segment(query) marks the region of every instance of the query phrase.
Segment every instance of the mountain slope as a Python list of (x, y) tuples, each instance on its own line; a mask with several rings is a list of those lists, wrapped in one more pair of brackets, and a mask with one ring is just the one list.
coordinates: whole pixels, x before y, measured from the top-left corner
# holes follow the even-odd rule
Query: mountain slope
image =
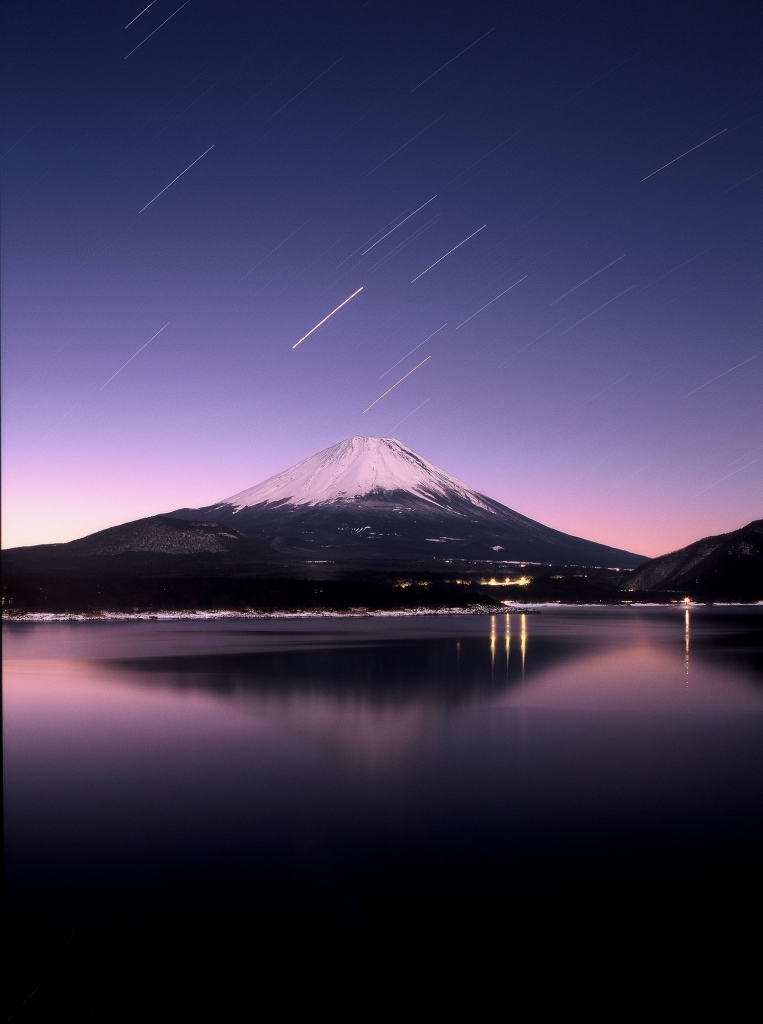
[(11, 561), (19, 557), (36, 558), (116, 556), (143, 553), (157, 553), (191, 555), (205, 553), (220, 553), (232, 549), (246, 537), (234, 529), (212, 522), (181, 521), (163, 516), (155, 516), (109, 528), (70, 542), (9, 549), (4, 555)]
[(298, 561), (305, 565), (330, 565), (338, 569), (446, 570), (476, 568), (499, 570), (508, 563), (526, 562), (631, 568), (644, 561), (644, 557), (562, 533), (530, 519), (466, 486), (394, 439), (354, 437), (322, 451), (258, 485), (202, 509), (180, 509), (168, 514), (173, 518), (216, 522), (233, 528), (277, 554), (286, 564)]
[(215, 567), (235, 565), (247, 561), (266, 561), (268, 553), (257, 550), (256, 544), (235, 529), (212, 522), (193, 522), (161, 516), (155, 516), (109, 528), (70, 542), (13, 548), (3, 551), (3, 571), (6, 576), (19, 573), (36, 575), (49, 573), (74, 575), (96, 571), (138, 573), (207, 571)]
[(679, 592), (685, 596), (708, 599), (751, 600), (763, 600), (763, 520), (757, 520), (736, 531), (703, 539), (676, 551), (651, 560), (638, 568), (629, 576), (625, 584), (628, 590), (652, 592)]

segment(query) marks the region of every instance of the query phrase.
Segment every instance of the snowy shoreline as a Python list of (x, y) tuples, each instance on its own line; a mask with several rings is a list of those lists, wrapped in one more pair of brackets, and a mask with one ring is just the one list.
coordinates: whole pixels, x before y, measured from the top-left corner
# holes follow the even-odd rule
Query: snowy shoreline
[(472, 608), (444, 608), (440, 609), (422, 608), (399, 610), (381, 610), (353, 609), (346, 611), (315, 610), (311, 611), (282, 611), (264, 612), (216, 611), (174, 612), (168, 611), (125, 613), (108, 612), (88, 613), (28, 613), (16, 615), (3, 615), (3, 623), (28, 622), (50, 622), (165, 621), (178, 620), (195, 621), (256, 619), (370, 618), (375, 617), (420, 617), (425, 616), (499, 614), (513, 613), (538, 614), (540, 610), (527, 607), (496, 608), (488, 606), (476, 606)]
[(399, 610), (379, 610), (353, 609), (346, 611), (331, 611), (327, 610), (258, 612), (220, 611), (175, 612), (169, 611), (124, 613), (110, 612), (84, 613), (30, 613), (2, 616), (3, 623), (88, 622), (172, 621), (249, 620), (338, 618), (397, 618), (433, 616), (519, 614), (541, 614), (542, 610), (578, 608), (603, 610), (637, 608), (661, 608), (669, 610), (709, 607), (763, 608), (763, 602), (727, 602), (666, 604), (658, 602), (603, 604), (548, 602), (498, 607), (492, 606), (476, 606), (469, 608), (419, 608)]

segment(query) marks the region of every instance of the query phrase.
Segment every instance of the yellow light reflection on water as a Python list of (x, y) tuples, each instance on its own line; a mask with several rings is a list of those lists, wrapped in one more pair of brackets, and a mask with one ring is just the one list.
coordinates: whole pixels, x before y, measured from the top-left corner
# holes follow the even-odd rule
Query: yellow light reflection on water
[(689, 672), (690, 650), (690, 612), (688, 608), (685, 611), (685, 660), (686, 682), (687, 690), (689, 685)]
[(522, 678), (524, 678), (526, 652), (527, 646), (527, 616), (523, 612), (521, 615), (521, 623), (520, 646), (522, 661)]

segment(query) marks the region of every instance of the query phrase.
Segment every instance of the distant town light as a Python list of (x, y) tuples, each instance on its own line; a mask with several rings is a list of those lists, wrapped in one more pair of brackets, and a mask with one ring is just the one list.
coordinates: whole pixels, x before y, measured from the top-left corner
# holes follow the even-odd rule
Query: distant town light
[(532, 582), (531, 578), (526, 576), (522, 576), (516, 579), (511, 579), (507, 577), (503, 580), (497, 580), (494, 578), (487, 580), (480, 580), (480, 584), (486, 586), (497, 586), (501, 587), (506, 586), (525, 586)]

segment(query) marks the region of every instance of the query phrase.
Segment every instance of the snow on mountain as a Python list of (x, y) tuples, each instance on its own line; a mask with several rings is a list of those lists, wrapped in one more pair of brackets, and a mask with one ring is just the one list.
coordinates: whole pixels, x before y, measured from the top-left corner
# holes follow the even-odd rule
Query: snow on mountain
[(481, 495), (432, 464), (395, 439), (355, 436), (326, 449), (253, 487), (240, 492), (215, 505), (232, 505), (237, 510), (262, 504), (319, 505), (353, 501), (357, 498), (388, 492), (406, 491), (436, 506), (457, 497), (487, 511), (494, 511)]

